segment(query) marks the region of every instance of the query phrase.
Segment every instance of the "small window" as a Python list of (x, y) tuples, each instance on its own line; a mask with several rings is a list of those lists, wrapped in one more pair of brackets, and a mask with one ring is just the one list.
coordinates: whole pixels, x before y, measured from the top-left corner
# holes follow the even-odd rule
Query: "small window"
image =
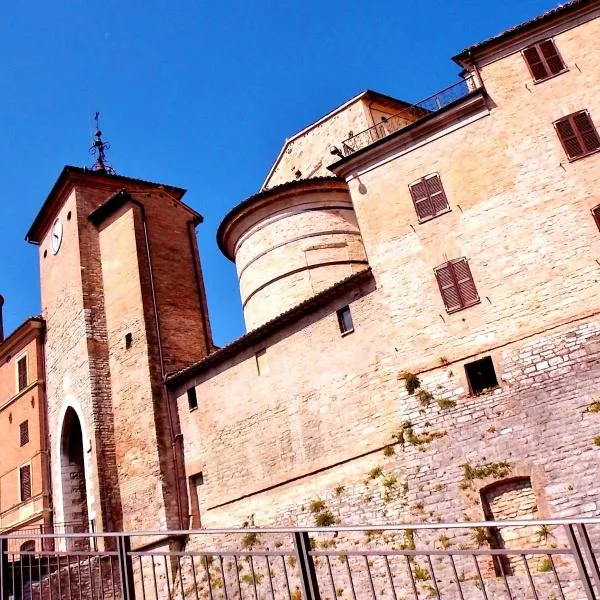
[(409, 188), (418, 218), (420, 223), (449, 211), (450, 209), (440, 178), (438, 174), (430, 174), (409, 185)]
[(20, 424), (20, 446), (23, 446), (29, 442), (29, 436), (28, 419)]
[(352, 333), (354, 330), (351, 312), (349, 306), (345, 306), (337, 311), (337, 315), (339, 327), (342, 334)]
[(126, 349), (130, 349), (132, 346), (133, 339), (131, 333), (127, 333), (125, 336), (125, 345)]
[(583, 110), (567, 116), (555, 122), (554, 125), (558, 136), (569, 160), (574, 160), (586, 156), (599, 150), (600, 148), (600, 138), (589, 114), (587, 110)]
[(498, 382), (493, 363), (492, 358), (488, 356), (480, 360), (465, 364), (465, 370), (471, 395), (478, 395), (487, 390), (494, 388), (498, 386)]
[(445, 306), (448, 313), (451, 313), (479, 303), (479, 297), (466, 258), (459, 258), (440, 265), (434, 270)]
[(595, 222), (599, 230), (600, 230), (600, 205), (597, 206), (591, 209), (591, 212)]
[(553, 40), (549, 39), (531, 46), (523, 50), (523, 56), (528, 67), (535, 82), (542, 81), (567, 70), (563, 61)]
[(17, 369), (18, 389), (18, 393), (28, 386), (27, 360), (27, 356), (24, 356), (17, 361)]
[(201, 527), (200, 507), (202, 498), (202, 491), (201, 489), (204, 483), (203, 473), (201, 472), (189, 477), (190, 500), (191, 516), (191, 528), (197, 528)]
[(269, 374), (270, 370), (267, 353), (266, 354), (266, 349), (261, 349), (263, 350), (258, 351), (255, 356), (256, 360), (257, 371), (259, 375)]
[(19, 472), (20, 493), (20, 497), (21, 501), (25, 501), (31, 498), (31, 469), (29, 464), (24, 466), (20, 467)]
[(192, 387), (187, 390), (187, 395), (189, 410), (191, 411), (197, 409), (198, 407), (196, 388)]

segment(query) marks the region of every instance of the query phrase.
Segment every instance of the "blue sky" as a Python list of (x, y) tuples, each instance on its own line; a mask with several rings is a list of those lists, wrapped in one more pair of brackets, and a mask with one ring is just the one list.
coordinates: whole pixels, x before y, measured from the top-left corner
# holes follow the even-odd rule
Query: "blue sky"
[(206, 217), (197, 231), (215, 342), (222, 345), (244, 332), (234, 267), (216, 248), (215, 232), (225, 212), (258, 189), (285, 139), (360, 91), (368, 88), (414, 102), (456, 81), (458, 68), (449, 58), (463, 48), (556, 6), (556, 0), (508, 0), (496, 2), (477, 0), (432, 0), (428, 2), (375, 0), (286, 1), (117, 0), (52, 2), (32, 0), (12, 3), (0, 23), (0, 49), (3, 60), (0, 90), (0, 161), (4, 192), (0, 201), (0, 230), (1, 238), (0, 291), (5, 297), (5, 329), (10, 331), (28, 316), (40, 313), (37, 248), (24, 243), (24, 235), (64, 164), (91, 166), (89, 153), (91, 116), (99, 109), (106, 138), (111, 142), (110, 159), (119, 174), (186, 187), (186, 202)]

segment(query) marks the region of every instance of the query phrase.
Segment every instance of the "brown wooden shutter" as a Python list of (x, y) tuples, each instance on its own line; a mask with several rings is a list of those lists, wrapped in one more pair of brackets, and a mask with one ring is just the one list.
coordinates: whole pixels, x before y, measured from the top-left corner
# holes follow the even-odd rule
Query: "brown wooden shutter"
[(591, 209), (592, 215), (599, 230), (600, 230), (600, 205), (597, 206)]
[(571, 160), (585, 156), (600, 149), (600, 139), (588, 112), (584, 110), (567, 116), (555, 122), (555, 127), (560, 140), (567, 155)]
[(523, 50), (523, 56), (535, 82), (540, 81), (557, 74), (565, 70), (565, 65), (553, 40), (550, 39), (531, 46)]
[(27, 371), (27, 360), (25, 356), (19, 360), (17, 364), (18, 376), (18, 391), (20, 391), (27, 387), (28, 380)]
[(20, 424), (20, 446), (23, 446), (29, 442), (29, 438), (28, 419)]
[(30, 465), (25, 465), (27, 466), (20, 467), (19, 471), (20, 475), (20, 483), (21, 501), (25, 501), (31, 497), (31, 476)]
[(460, 258), (448, 262), (436, 268), (435, 273), (444, 303), (448, 312), (453, 312), (457, 310), (471, 306), (479, 302), (479, 298), (466, 258)]
[(434, 217), (450, 209), (442, 184), (441, 180), (438, 174), (431, 174), (410, 185), (409, 187), (417, 215), (420, 222)]

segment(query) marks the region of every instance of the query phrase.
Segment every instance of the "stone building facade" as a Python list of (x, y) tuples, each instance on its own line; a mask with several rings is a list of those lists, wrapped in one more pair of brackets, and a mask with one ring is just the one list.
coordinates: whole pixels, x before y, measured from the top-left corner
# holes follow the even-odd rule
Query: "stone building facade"
[[(286, 141), (261, 190), (228, 213), (218, 231), (218, 245), (236, 264), (248, 333), (221, 349), (213, 346), (195, 235), (201, 217), (183, 203), (184, 189), (66, 166), (26, 237), (39, 247), (45, 338), (48, 438), (55, 520), (92, 520), (100, 530), (172, 529), (194, 527), (315, 523), (315, 500), (329, 519), (351, 523), (597, 515), (600, 399), (600, 208), (596, 188), (600, 173), (600, 110), (597, 57), (600, 51), (600, 0), (576, 0), (455, 56), (464, 76), (457, 84), (414, 106), (370, 91), (359, 95)], [(517, 529), (503, 543), (520, 539)]]

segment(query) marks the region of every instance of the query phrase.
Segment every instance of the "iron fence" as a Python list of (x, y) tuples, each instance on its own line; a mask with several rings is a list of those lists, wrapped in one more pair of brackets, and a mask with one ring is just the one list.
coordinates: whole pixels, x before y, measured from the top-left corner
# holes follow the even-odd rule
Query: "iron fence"
[[(0, 536), (0, 600), (159, 600), (208, 599), (363, 600), (389, 600), (438, 598), (457, 600), (483, 599), (600, 600), (600, 576), (597, 553), (600, 543), (600, 519), (580, 520), (518, 521), (495, 522), (298, 528), (211, 529), (189, 531), (39, 535), (53, 542), (39, 545), (43, 550), (9, 550), (9, 541), (27, 536)], [(96, 545), (89, 543), (90, 537), (96, 538)]]
[(397, 131), (418, 120), (442, 109), (472, 92), (477, 86), (476, 80), (472, 75), (458, 82), (417, 103), (407, 106), (399, 112), (389, 117), (383, 117), (380, 122), (361, 132), (351, 135), (341, 143), (344, 156), (348, 156), (361, 149)]

